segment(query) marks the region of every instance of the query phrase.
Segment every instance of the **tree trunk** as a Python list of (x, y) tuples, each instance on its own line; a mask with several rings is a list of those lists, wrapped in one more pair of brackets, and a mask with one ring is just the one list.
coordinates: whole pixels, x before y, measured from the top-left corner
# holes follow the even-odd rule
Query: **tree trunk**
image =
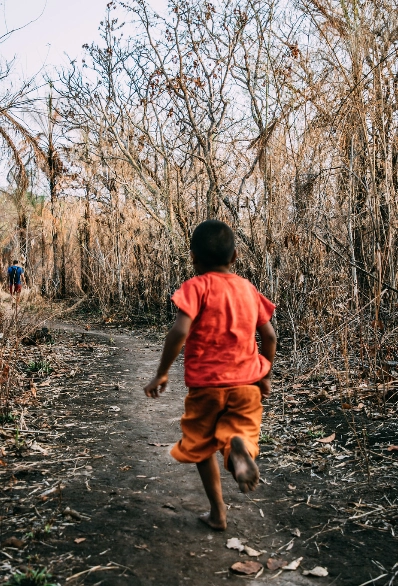
[(84, 215), (84, 220), (81, 231), (80, 245), (81, 257), (81, 287), (85, 294), (88, 292), (90, 284), (89, 275), (89, 259), (91, 246), (90, 205), (90, 201), (89, 196), (90, 192), (88, 186), (86, 186), (85, 208)]

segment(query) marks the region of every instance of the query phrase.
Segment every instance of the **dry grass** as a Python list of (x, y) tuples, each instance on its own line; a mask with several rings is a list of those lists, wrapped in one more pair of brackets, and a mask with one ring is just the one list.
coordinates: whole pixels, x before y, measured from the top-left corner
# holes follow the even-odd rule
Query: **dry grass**
[[(103, 26), (106, 51), (94, 46), (87, 49), (86, 68), (91, 68), (90, 77), (77, 68), (65, 75), (50, 109), (44, 116), (48, 132), (43, 134), (43, 147), (55, 149), (59, 164), (50, 189), (51, 201), (40, 195), (46, 177), (38, 173), (33, 193), (21, 194), (14, 183), (0, 201), (6, 220), (2, 236), (4, 269), (13, 255), (25, 255), (30, 288), (49, 300), (88, 298), (90, 309), (106, 320), (118, 316), (134, 322), (169, 323), (175, 313), (169, 298), (177, 286), (192, 275), (188, 252), (190, 235), (195, 226), (206, 217), (217, 217), (229, 223), (237, 235), (238, 260), (235, 271), (249, 279), (278, 305), (275, 323), (283, 348), (291, 353), (291, 364), (298, 374), (336, 373), (345, 394), (364, 380), (381, 400), (394, 395), (397, 356), (396, 285), (398, 211), (397, 204), (398, 173), (396, 104), (395, 14), (384, 2), (360, 7), (348, 1), (346, 7), (317, 0), (294, 5), (257, 3), (206, 11), (189, 3), (177, 23), (171, 15), (156, 54), (150, 49), (163, 24), (144, 10), (126, 9), (141, 37), (126, 26), (124, 38), (115, 33), (110, 4)], [(193, 52), (186, 54), (178, 40), (190, 43)], [(69, 138), (68, 146), (55, 138), (58, 131)], [(201, 44), (194, 43), (198, 30), (204, 34)], [(20, 144), (27, 161), (29, 146)], [(375, 23), (386, 31), (382, 40)], [(234, 34), (225, 36), (225, 22)]]

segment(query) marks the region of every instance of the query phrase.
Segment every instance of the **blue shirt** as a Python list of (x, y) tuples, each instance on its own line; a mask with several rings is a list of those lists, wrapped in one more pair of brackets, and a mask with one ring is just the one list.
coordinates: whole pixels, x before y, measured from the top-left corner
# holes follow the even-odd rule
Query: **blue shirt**
[[(8, 267), (8, 275), (10, 283), (10, 284), (19, 285), (21, 284), (21, 276), (24, 272), (23, 268), (16, 265), (15, 265)], [(12, 277), (13, 269), (16, 269), (14, 279), (12, 283), (11, 281)]]

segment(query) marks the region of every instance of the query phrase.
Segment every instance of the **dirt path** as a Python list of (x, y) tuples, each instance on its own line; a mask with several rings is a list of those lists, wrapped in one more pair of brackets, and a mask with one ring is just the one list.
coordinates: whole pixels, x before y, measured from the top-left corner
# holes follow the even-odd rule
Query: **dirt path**
[[(289, 468), (270, 465), (275, 455), (266, 445), (259, 463), (263, 482), (250, 498), (238, 492), (236, 484), (226, 472), (222, 473), (226, 501), (229, 507), (229, 524), (226, 533), (212, 532), (197, 519), (197, 515), (207, 510), (207, 502), (195, 467), (176, 463), (168, 453), (171, 445), (179, 438), (179, 423), (184, 397), (182, 358), (174, 366), (168, 391), (157, 401), (146, 399), (141, 386), (155, 370), (162, 346), (140, 335), (97, 332), (63, 325), (65, 332), (57, 335), (59, 349), (70, 348), (62, 358), (71, 370), (66, 378), (52, 379), (50, 394), (45, 386), (37, 415), (42, 414), (49, 436), (36, 434), (36, 443), (46, 453), (29, 450), (17, 461), (10, 459), (1, 496), (7, 522), (3, 524), (3, 545), (12, 535), (25, 540), (20, 548), (7, 543), (2, 571), (8, 575), (18, 567), (23, 571), (28, 563), (49, 568), (60, 584), (158, 586), (200, 586), (242, 581), (228, 570), (236, 561), (257, 560), (265, 566), (264, 573), (250, 580), (251, 584), (298, 585), (318, 584), (359, 585), (384, 573), (390, 578), (397, 551), (397, 541), (390, 533), (358, 527), (342, 512), (347, 505), (347, 485), (340, 487), (343, 493), (335, 502), (329, 480), (307, 468), (293, 473)], [(268, 570), (265, 563), (271, 557), (289, 562), (302, 557), (301, 566), (295, 571)], [(234, 537), (262, 554), (255, 557), (226, 548), (226, 540)], [(301, 570), (327, 566), (330, 575), (326, 578), (304, 577)], [(393, 495), (385, 488), (387, 501)], [(29, 540), (26, 526), (31, 527)], [(33, 417), (36, 410), (28, 408)]]

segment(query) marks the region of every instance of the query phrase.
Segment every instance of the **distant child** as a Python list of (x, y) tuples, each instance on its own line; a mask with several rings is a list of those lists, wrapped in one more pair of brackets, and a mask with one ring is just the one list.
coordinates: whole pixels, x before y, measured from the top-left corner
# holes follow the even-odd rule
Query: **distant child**
[(25, 284), (24, 270), (19, 264), (19, 260), (14, 260), (12, 265), (8, 268), (8, 272), (9, 290), (12, 297), (15, 295), (16, 301), (18, 303), (20, 296), (22, 288), (22, 283)]
[[(176, 321), (167, 335), (157, 374), (144, 389), (147, 396), (155, 398), (164, 391), (168, 380), (168, 372), (185, 342), (185, 381), (189, 391), (185, 401), (185, 412), (181, 419), (182, 439), (171, 449), (171, 454), (177, 461), (196, 464), (210, 504), (210, 512), (198, 517), (215, 530), (225, 530), (227, 526), (226, 506), (223, 500), (220, 473), (216, 455), (219, 449), (223, 455), (225, 468), (232, 473), (242, 492), (253, 491), (259, 482), (259, 471), (253, 459), (259, 454), (258, 442), (262, 413), (261, 399), (270, 396), (270, 373), (276, 349), (276, 335), (270, 322), (275, 306), (255, 289), (250, 282), (230, 272), (231, 265), (237, 260), (233, 233), (229, 226), (217, 220), (208, 220), (196, 227), (191, 239), (191, 256), (197, 276), (185, 282), (174, 294), (172, 299), (178, 309)], [(259, 355), (255, 338), (256, 330), (260, 337), (262, 350)]]

